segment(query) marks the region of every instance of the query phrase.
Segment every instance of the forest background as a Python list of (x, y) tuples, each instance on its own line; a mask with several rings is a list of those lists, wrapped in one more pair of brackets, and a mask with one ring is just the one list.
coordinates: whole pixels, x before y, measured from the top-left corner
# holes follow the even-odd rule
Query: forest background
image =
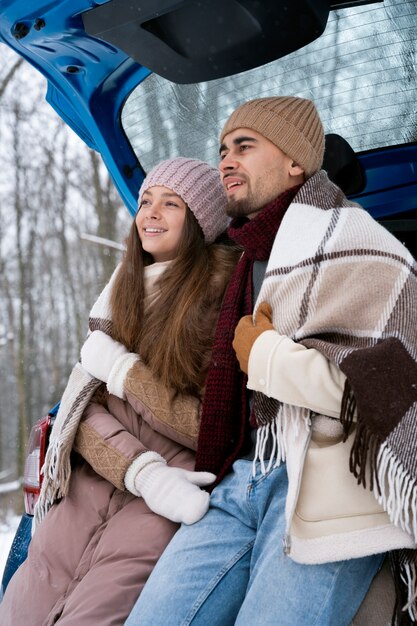
[(131, 220), (98, 154), (88, 148), (68, 127), (45, 101), (46, 83), (42, 76), (3, 44), (0, 48), (0, 404), (0, 525), (12, 516), (23, 512), (23, 496), (20, 484), (25, 462), (27, 441), (32, 425), (59, 401), (72, 367), (79, 357), (79, 351), (87, 332), (89, 310), (121, 257), (119, 250), (91, 242), (89, 235), (102, 237), (121, 244), (126, 236)]

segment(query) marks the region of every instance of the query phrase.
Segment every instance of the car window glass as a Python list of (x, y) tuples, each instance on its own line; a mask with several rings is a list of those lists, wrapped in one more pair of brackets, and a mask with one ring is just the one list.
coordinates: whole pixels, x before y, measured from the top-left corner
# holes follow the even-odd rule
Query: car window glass
[(326, 30), (319, 39), (300, 50), (270, 64), (231, 77), (193, 85), (177, 85), (152, 74), (131, 93), (122, 112), (122, 125), (145, 171), (161, 159), (179, 154), (204, 159), (215, 164), (218, 159), (218, 136), (221, 126), (235, 107), (249, 98), (277, 95), (295, 95), (313, 99), (319, 109), (326, 131), (340, 134), (345, 137), (356, 151), (409, 142), (417, 140), (417, 117), (415, 102), (417, 76), (415, 66), (414, 36), (417, 25), (417, 3), (413, 0), (386, 0), (381, 3), (331, 12)]

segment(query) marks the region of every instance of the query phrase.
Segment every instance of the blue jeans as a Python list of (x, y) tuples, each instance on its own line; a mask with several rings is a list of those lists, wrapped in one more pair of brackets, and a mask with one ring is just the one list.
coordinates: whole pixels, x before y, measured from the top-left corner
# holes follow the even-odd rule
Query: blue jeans
[(252, 461), (240, 460), (233, 465), (233, 470), (212, 493), (210, 508), (205, 517), (194, 525), (181, 527), (161, 557), (124, 626), (208, 626), (226, 626), (235, 624), (241, 626), (347, 626), (354, 616), (383, 560), (383, 555), (379, 555), (318, 565), (300, 565), (283, 553), (282, 543), (285, 527), (285, 500), (288, 485), (285, 463), (266, 474), (252, 477)]

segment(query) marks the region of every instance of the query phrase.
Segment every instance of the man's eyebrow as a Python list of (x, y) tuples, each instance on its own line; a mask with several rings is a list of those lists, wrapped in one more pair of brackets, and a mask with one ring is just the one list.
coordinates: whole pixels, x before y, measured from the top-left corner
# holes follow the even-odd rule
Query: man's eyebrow
[[(239, 136), (234, 139), (232, 143), (237, 146), (241, 144), (241, 143), (248, 142), (256, 143), (257, 139), (253, 137), (249, 136)], [(224, 143), (220, 145), (219, 151), (220, 155), (223, 151), (228, 149), (226, 145)]]

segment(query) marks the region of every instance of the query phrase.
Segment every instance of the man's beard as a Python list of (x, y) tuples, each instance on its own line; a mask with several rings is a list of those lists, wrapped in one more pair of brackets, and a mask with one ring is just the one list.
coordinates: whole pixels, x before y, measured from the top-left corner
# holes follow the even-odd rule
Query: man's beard
[(239, 218), (251, 216), (249, 219), (253, 218), (256, 214), (276, 198), (283, 190), (280, 189), (278, 184), (272, 184), (265, 188), (265, 182), (264, 182), (268, 175), (276, 177), (274, 171), (271, 170), (271, 172), (267, 171), (265, 178), (253, 187), (249, 188), (247, 196), (243, 198), (237, 199), (230, 197), (225, 210), (228, 217), (235, 218)]
[(253, 212), (253, 208), (251, 203), (249, 199), (244, 199), (236, 200), (230, 199), (226, 206), (226, 215), (232, 218), (245, 217)]

